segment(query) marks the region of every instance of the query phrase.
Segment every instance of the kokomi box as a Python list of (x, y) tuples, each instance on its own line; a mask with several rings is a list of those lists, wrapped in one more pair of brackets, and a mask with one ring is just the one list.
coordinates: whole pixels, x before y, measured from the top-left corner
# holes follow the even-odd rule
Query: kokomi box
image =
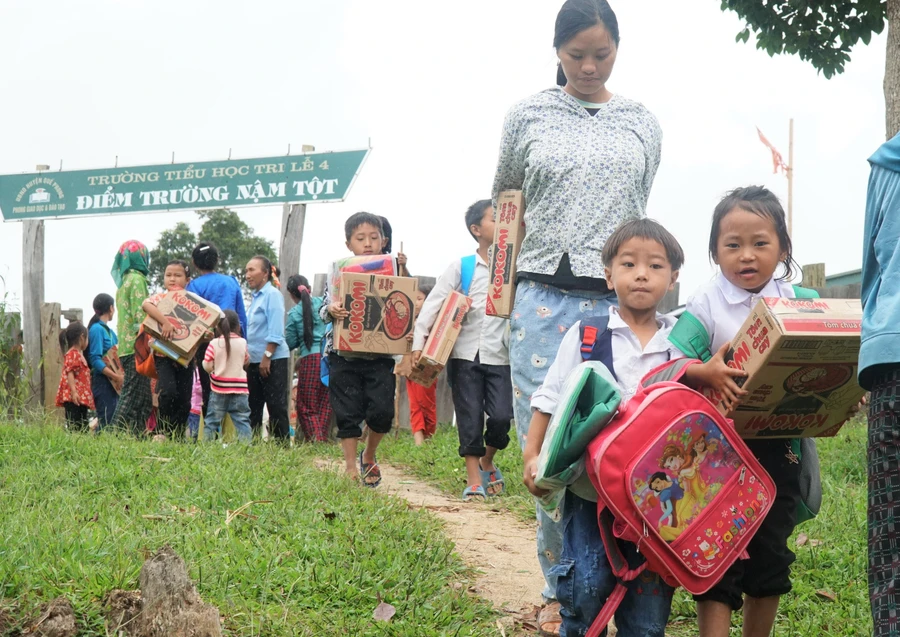
[(416, 293), (418, 286), (417, 279), (412, 278), (342, 272), (337, 297), (343, 300), (343, 306), (349, 313), (348, 317), (334, 323), (334, 347), (340, 351), (397, 355), (401, 355), (411, 351), (407, 336), (412, 332)]
[(462, 323), (472, 304), (472, 299), (456, 291), (452, 291), (444, 301), (430, 332), (417, 365), (413, 367), (408, 379), (425, 387), (430, 387), (435, 382), (448, 361), (461, 329)]
[(858, 385), (857, 377), (862, 311), (860, 301), (848, 299), (803, 299), (763, 298), (755, 307), (732, 343), (726, 358), (727, 365), (747, 371), (748, 376), (739, 382), (748, 393), (736, 410), (728, 411), (717, 396), (709, 396), (734, 424), (737, 431), (743, 438), (785, 438), (834, 436), (848, 418), (848, 411), (858, 403), (866, 392)]
[(506, 318), (511, 316), (515, 298), (516, 278), (516, 263), (525, 235), (525, 207), (523, 191), (504, 191), (499, 194), (495, 214), (495, 230), (490, 263), (490, 278), (486, 302), (486, 314)]
[(143, 323), (144, 329), (169, 350), (180, 358), (190, 359), (207, 331), (214, 331), (223, 313), (218, 306), (190, 292), (184, 290), (168, 291), (159, 301), (157, 307), (174, 329), (171, 339), (167, 341), (161, 338), (161, 327), (157, 321), (148, 316)]

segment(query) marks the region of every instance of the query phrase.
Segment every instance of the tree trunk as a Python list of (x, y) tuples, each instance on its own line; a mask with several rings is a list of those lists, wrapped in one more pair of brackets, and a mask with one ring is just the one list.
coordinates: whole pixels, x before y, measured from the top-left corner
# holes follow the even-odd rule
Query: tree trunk
[(887, 0), (886, 12), (888, 23), (888, 30), (885, 73), (883, 86), (885, 97), (886, 119), (886, 138), (890, 139), (900, 132), (900, 0)]

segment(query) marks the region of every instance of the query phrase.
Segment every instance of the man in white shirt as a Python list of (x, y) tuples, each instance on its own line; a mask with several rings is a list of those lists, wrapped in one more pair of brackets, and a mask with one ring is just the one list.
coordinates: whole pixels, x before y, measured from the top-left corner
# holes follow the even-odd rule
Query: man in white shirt
[(425, 301), (416, 323), (413, 347), (413, 364), (417, 363), (429, 333), (444, 301), (452, 291), (461, 291), (472, 299), (472, 305), (465, 317), (448, 365), (460, 443), (459, 455), (466, 460), (467, 486), (463, 493), (463, 500), (484, 499), (488, 495), (498, 495), (504, 490), (504, 480), (501, 471), (493, 464), (494, 454), (508, 446), (510, 425), (513, 419), (512, 388), (508, 352), (508, 320), (484, 315), (489, 283), (488, 251), (493, 241), (494, 229), (494, 213), (490, 200), (483, 200), (471, 205), (466, 214), (466, 226), (479, 245), (474, 260), (474, 271), (464, 276), (463, 260), (457, 260), (449, 266)]

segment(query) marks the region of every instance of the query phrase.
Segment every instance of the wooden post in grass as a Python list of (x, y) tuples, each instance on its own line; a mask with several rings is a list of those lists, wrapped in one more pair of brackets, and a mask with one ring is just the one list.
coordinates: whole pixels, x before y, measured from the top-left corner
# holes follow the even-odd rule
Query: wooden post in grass
[(56, 396), (60, 381), (62, 368), (63, 354), (60, 344), (60, 338), (61, 328), (60, 324), (61, 308), (60, 303), (42, 303), (41, 308), (41, 337), (43, 377), (44, 384), (43, 393), (43, 403), (47, 413), (59, 415), (56, 405)]
[(43, 402), (41, 328), (41, 306), (44, 296), (44, 225), (42, 220), (25, 220), (23, 224), (23, 289), (22, 312), (24, 343), (24, 360), (26, 377), (29, 384), (27, 405), (33, 409), (39, 408)]

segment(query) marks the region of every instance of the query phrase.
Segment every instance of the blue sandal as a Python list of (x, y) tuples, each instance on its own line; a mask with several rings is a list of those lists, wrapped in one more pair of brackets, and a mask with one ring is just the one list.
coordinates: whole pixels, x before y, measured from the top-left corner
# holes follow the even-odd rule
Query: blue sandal
[(486, 494), (483, 485), (468, 486), (463, 492), (462, 497), (463, 502), (469, 502), (480, 498), (482, 502), (486, 501)]
[(482, 470), (479, 462), (479, 470), (481, 477), (483, 487), (487, 495), (492, 496), (497, 496), (502, 494), (505, 489), (505, 482), (502, 474), (499, 469), (495, 467), (493, 471), (488, 471)]

